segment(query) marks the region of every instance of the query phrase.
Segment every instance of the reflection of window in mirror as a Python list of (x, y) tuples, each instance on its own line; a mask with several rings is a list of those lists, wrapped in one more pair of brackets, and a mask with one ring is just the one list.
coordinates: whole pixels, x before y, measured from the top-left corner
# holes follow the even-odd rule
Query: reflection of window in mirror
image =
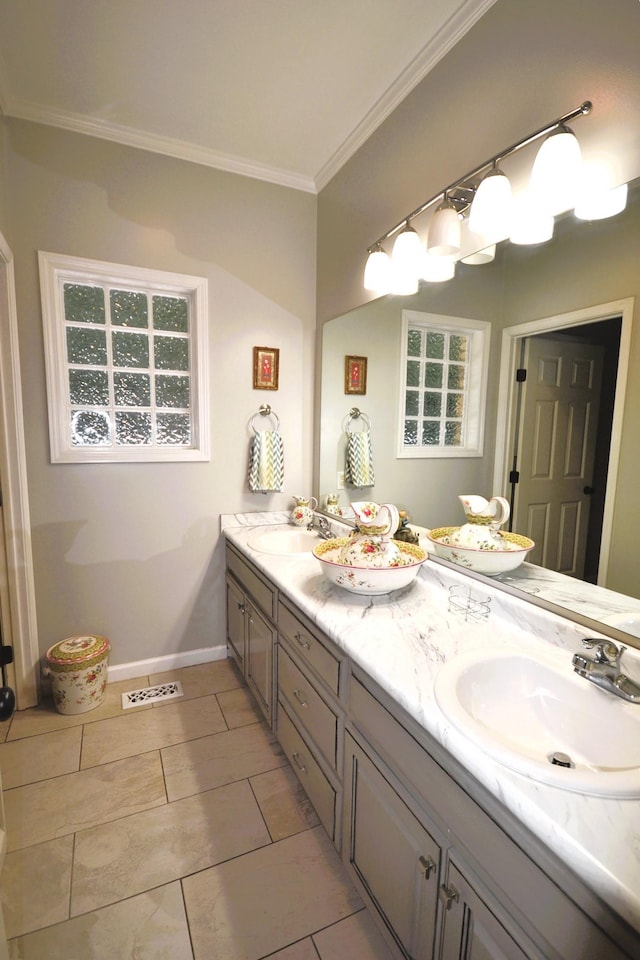
[(482, 456), (490, 327), (488, 322), (404, 310), (402, 321), (401, 386), (397, 454), (401, 458), (468, 457)]

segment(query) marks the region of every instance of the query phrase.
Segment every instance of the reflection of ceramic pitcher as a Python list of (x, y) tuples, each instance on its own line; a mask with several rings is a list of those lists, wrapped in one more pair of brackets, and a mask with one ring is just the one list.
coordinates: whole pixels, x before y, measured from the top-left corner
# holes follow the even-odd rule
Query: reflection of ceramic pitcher
[(318, 500), (314, 497), (306, 497), (294, 496), (295, 507), (291, 513), (291, 520), (295, 525), (306, 526), (313, 522), (314, 512), (318, 505)]
[(461, 495), (459, 499), (464, 509), (467, 522), (451, 535), (450, 543), (466, 547), (480, 549), (495, 549), (495, 544), (499, 537), (499, 528), (508, 518), (510, 514), (510, 507), (508, 501), (502, 497), (493, 497), (488, 501), (483, 497), (475, 495)]

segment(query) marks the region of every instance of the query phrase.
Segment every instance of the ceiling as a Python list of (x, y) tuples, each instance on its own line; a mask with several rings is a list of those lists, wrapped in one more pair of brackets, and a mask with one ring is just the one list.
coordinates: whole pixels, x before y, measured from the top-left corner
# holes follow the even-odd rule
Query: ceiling
[(0, 0), (0, 109), (4, 115), (45, 123), (310, 192), (318, 192), (407, 94), (495, 1), (485, 0), (167, 0)]

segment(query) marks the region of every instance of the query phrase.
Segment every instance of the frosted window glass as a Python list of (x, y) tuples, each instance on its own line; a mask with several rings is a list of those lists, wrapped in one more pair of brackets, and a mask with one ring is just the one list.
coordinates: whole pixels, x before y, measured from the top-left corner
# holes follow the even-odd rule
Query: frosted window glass
[(71, 419), (71, 438), (74, 446), (87, 446), (108, 445), (111, 441), (111, 424), (108, 416), (105, 412), (86, 410), (80, 410), (73, 413)]
[(405, 416), (417, 416), (419, 412), (419, 402), (420, 396), (418, 391), (412, 390), (406, 390), (405, 407)]
[(126, 367), (149, 368), (149, 338), (143, 334), (112, 332), (113, 364), (118, 367)]
[(425, 370), (425, 386), (432, 388), (438, 388), (442, 387), (443, 379), (443, 368), (442, 364), (436, 363), (427, 363)]
[(151, 405), (151, 379), (149, 374), (114, 372), (114, 398), (116, 406), (142, 406), (147, 407)]
[(423, 423), (422, 436), (422, 445), (436, 445), (440, 443), (440, 423), (437, 421), (426, 421)]
[(105, 301), (103, 288), (99, 287), (69, 283), (64, 285), (64, 310), (66, 322), (75, 323), (105, 323)]
[(463, 389), (465, 385), (465, 367), (461, 365), (456, 364), (454, 365), (450, 365), (448, 369), (447, 386), (451, 389)]
[(463, 417), (464, 401), (464, 395), (461, 393), (447, 393), (446, 412), (447, 417)]
[(450, 446), (454, 446), (461, 445), (462, 441), (462, 424), (458, 422), (447, 421), (445, 425), (445, 445)]
[(118, 411), (115, 416), (116, 428), (116, 443), (120, 444), (133, 445), (150, 444), (152, 439), (152, 422), (151, 415), (147, 413)]
[(445, 334), (429, 331), (427, 334), (427, 357), (434, 359), (444, 359), (445, 339)]
[(189, 370), (189, 346), (187, 338), (182, 338), (159, 336), (154, 337), (154, 352), (155, 366), (157, 369), (172, 370)]
[(163, 414), (158, 414), (157, 421), (157, 443), (165, 445), (182, 445), (191, 443), (191, 425), (189, 416), (178, 414)]
[(164, 408), (188, 408), (190, 397), (190, 378), (181, 376), (170, 376), (160, 375), (156, 377), (156, 406)]
[(412, 387), (419, 386), (420, 382), (420, 372), (421, 364), (416, 361), (410, 360), (407, 362), (406, 377), (406, 383), (408, 387)]
[(456, 361), (465, 362), (468, 358), (468, 337), (457, 335), (450, 335), (449, 354), (449, 359)]
[(148, 303), (146, 293), (118, 290), (110, 290), (111, 323), (118, 326), (141, 328), (148, 328)]
[(66, 331), (67, 353), (67, 359), (69, 364), (77, 364), (106, 365), (108, 359), (106, 341), (106, 334), (104, 330), (75, 327), (68, 327)]
[(156, 295), (152, 297), (153, 325), (155, 330), (171, 331), (184, 333), (188, 332), (188, 307), (187, 300), (183, 298), (176, 298)]
[(418, 441), (417, 425), (417, 421), (405, 421), (404, 426), (404, 444), (408, 446), (416, 446)]
[(109, 401), (109, 386), (108, 375), (106, 371), (79, 369), (69, 369), (69, 396), (71, 405), (106, 405)]
[(422, 348), (422, 335), (421, 331), (415, 330), (409, 330), (407, 337), (407, 352), (408, 356), (415, 357), (421, 356)]
[(442, 394), (435, 392), (426, 392), (424, 396), (424, 417), (438, 417), (441, 415), (442, 399)]

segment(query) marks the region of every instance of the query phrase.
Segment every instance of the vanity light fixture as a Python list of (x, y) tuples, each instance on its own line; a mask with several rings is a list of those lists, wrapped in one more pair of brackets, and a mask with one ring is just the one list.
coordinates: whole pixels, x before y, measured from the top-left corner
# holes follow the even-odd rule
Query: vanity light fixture
[(576, 217), (583, 220), (595, 220), (604, 219), (616, 215), (626, 208), (628, 184), (624, 184), (607, 190), (598, 191), (586, 194), (579, 198), (575, 208)]
[(544, 243), (552, 238), (554, 229), (554, 218), (546, 213), (540, 206), (531, 192), (527, 191), (523, 197), (515, 204), (513, 220), (509, 240), (516, 245), (532, 245)]
[(572, 130), (565, 123), (561, 123), (549, 134), (540, 147), (533, 164), (530, 181), (530, 189), (535, 201), (547, 215), (554, 216), (574, 206), (578, 187), (580, 180), (582, 157), (579, 143)]
[(491, 169), (481, 181), (478, 187), (470, 209), (469, 220), (469, 231), (491, 242), (501, 240), (508, 235), (511, 227), (513, 203), (511, 184), (508, 178), (495, 162)]
[[(369, 256), (365, 273), (365, 288), (379, 294), (404, 291), (415, 294), (424, 270), (425, 247), (420, 242), (422, 259), (418, 255), (416, 240), (421, 240), (411, 223), (443, 198), (432, 220), (426, 245), (429, 256), (456, 256), (461, 251), (460, 220), (476, 205), (473, 198), (480, 194), (481, 185), (487, 182), (486, 193), (492, 188), (500, 187), (503, 198), (512, 191), (507, 177), (497, 165), (524, 147), (543, 137), (547, 137), (543, 145), (558, 140), (544, 151), (554, 153), (560, 146), (567, 147), (567, 152), (575, 158), (577, 142), (567, 123), (590, 112), (592, 108), (591, 101), (584, 101), (579, 107), (539, 129), (494, 156), (435, 194), (396, 224), (367, 249)], [(485, 238), (485, 248), (509, 236), (511, 226), (506, 226), (507, 212), (503, 214), (501, 231), (496, 230), (497, 209), (493, 207), (478, 224), (475, 216), (476, 229)], [(382, 244), (401, 233), (411, 233), (411, 238), (403, 240), (396, 257), (395, 243), (392, 260), (396, 260), (397, 266), (392, 263), (387, 275), (385, 267), (378, 267), (383, 261), (381, 254), (386, 255)], [(544, 153), (538, 167), (544, 169), (546, 160)], [(570, 200), (562, 203), (565, 210), (572, 205)], [(474, 262), (471, 255), (463, 258), (464, 262)], [(508, 210), (508, 203), (503, 202), (502, 211)], [(572, 188), (579, 182), (577, 176)]]

